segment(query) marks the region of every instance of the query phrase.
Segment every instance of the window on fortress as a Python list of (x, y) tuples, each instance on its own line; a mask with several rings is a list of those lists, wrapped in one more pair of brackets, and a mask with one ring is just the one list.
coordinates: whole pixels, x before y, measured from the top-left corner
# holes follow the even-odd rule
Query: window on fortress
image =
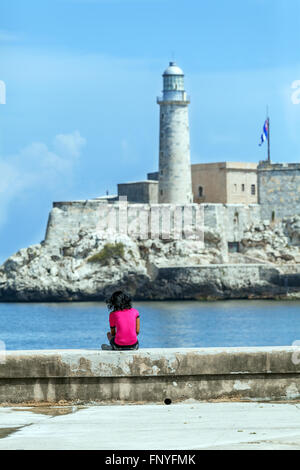
[(245, 190), (245, 184), (240, 185), (242, 186), (242, 192), (246, 191)]
[(199, 186), (198, 191), (198, 195), (199, 197), (203, 197), (203, 192), (204, 194), (203, 187), (201, 186)]
[(255, 195), (256, 193), (256, 186), (257, 185), (253, 184), (251, 186), (251, 195)]

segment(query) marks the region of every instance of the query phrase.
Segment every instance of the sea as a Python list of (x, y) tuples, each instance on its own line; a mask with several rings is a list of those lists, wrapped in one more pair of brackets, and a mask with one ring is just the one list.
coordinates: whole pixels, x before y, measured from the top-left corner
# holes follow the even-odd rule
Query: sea
[[(247, 346), (288, 346), (300, 340), (300, 301), (235, 300), (213, 302), (193, 301), (171, 301), (137, 302), (133, 305), (140, 313), (141, 328), (139, 339), (141, 348), (236, 347)], [(103, 343), (107, 343), (106, 333), (109, 329), (108, 316), (110, 315), (104, 302), (72, 302), (70, 303), (0, 303), (0, 345), (7, 350), (58, 349), (99, 349)]]

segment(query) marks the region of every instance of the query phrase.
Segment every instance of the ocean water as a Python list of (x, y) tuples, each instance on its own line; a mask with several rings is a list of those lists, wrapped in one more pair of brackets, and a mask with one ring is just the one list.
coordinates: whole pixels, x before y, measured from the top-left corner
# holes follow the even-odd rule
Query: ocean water
[[(191, 301), (136, 302), (133, 306), (139, 310), (141, 320), (140, 347), (146, 348), (165, 347), (211, 347), (234, 346), (276, 346), (290, 345), (295, 341), (300, 339), (300, 301), (279, 301), (236, 300), (232, 301), (205, 302)], [(107, 342), (106, 333), (109, 329), (108, 318), (108, 310), (103, 302), (80, 302), (77, 303), (0, 303), (0, 341), (4, 342), (7, 350), (38, 349), (86, 348), (91, 349), (100, 348), (102, 343)]]

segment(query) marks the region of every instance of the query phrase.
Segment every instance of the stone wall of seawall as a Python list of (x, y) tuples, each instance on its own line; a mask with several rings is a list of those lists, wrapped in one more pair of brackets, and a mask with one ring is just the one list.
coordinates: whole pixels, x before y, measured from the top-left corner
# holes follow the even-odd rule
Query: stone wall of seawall
[(91, 402), (112, 403), (116, 402), (131, 403), (157, 402), (162, 403), (178, 402), (190, 399), (199, 400), (229, 399), (242, 400), (295, 400), (300, 398), (300, 346), (284, 347), (203, 348), (175, 349), (142, 349), (135, 351), (63, 350), (21, 351), (7, 351), (0, 364), (0, 404), (39, 402), (57, 403), (63, 401), (87, 403)]

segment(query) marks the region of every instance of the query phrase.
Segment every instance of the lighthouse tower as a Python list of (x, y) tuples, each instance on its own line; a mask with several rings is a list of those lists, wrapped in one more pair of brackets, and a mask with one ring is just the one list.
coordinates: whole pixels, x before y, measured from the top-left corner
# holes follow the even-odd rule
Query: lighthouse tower
[(174, 62), (170, 62), (169, 66), (165, 71), (163, 75), (163, 93), (162, 97), (157, 99), (160, 109), (160, 133), (159, 156), (159, 203), (184, 204), (193, 203), (191, 174), (190, 153), (190, 145), (188, 111), (189, 100), (184, 89), (184, 76), (183, 72)]

